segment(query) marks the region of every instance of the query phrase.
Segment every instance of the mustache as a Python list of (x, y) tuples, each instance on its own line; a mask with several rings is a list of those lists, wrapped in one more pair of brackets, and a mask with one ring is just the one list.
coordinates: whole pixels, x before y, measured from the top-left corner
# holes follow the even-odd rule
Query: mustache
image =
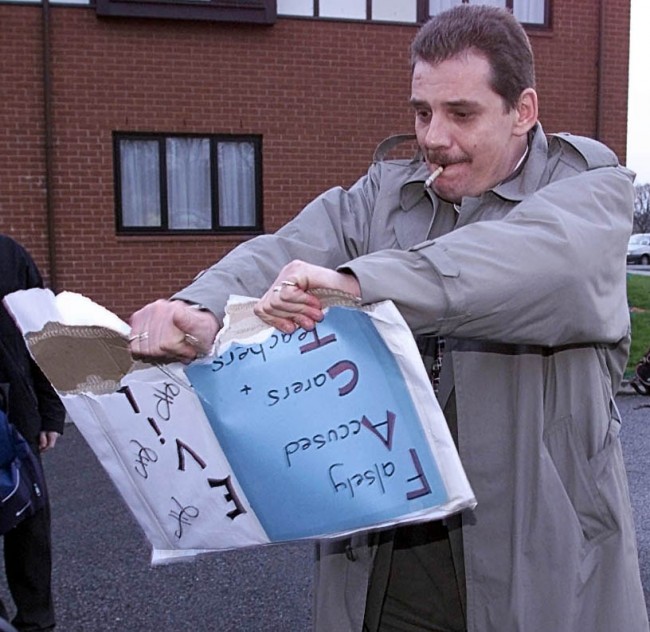
[(448, 154), (429, 152), (425, 154), (426, 159), (429, 164), (436, 164), (445, 167), (454, 164), (469, 162), (469, 157), (465, 155), (459, 156), (453, 156)]

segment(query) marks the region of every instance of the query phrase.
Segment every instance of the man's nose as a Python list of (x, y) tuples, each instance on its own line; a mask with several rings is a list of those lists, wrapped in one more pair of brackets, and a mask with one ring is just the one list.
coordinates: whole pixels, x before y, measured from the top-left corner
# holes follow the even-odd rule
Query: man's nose
[(443, 117), (434, 115), (432, 115), (427, 130), (425, 138), (425, 144), (428, 149), (445, 148), (449, 147), (451, 143), (451, 138), (450, 131)]

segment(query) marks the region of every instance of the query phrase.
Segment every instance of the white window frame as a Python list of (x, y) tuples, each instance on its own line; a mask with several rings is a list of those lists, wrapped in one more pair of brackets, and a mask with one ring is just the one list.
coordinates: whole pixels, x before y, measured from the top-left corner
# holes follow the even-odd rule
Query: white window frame
[(509, 8), (523, 25), (535, 28), (550, 28), (550, 0), (277, 0), (277, 14), (281, 17), (304, 17), (345, 20), (361, 20), (403, 23), (422, 23), (430, 17), (443, 10), (463, 3), (472, 4), (489, 4)]

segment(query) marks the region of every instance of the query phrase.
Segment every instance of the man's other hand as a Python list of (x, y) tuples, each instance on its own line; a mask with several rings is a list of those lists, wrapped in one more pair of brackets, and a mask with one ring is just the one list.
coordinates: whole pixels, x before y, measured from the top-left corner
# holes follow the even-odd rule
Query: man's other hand
[(218, 319), (209, 311), (201, 309), (179, 300), (167, 300), (161, 299), (147, 305), (133, 314), (130, 319), (131, 333), (129, 340), (131, 352), (134, 357), (149, 360), (190, 362), (195, 359), (210, 353), (219, 327)]
[(39, 452), (43, 453), (55, 447), (57, 440), (60, 435), (57, 431), (41, 431), (39, 435)]
[(271, 287), (254, 307), (255, 314), (265, 322), (286, 333), (291, 333), (300, 327), (311, 331), (324, 316), (320, 300), (308, 291), (318, 288), (335, 289), (357, 297), (360, 293), (359, 283), (355, 277), (349, 274), (345, 274), (298, 260), (294, 260), (283, 268)]

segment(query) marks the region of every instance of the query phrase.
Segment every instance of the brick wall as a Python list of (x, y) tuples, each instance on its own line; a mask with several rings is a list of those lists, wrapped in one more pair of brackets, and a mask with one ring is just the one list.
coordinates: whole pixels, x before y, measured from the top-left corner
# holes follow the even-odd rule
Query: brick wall
[[(166, 295), (186, 284), (197, 273), (242, 240), (235, 237), (147, 237), (117, 236), (115, 230), (111, 133), (115, 130), (135, 131), (263, 134), (265, 231), (273, 231), (288, 220), (309, 200), (330, 185), (348, 185), (365, 172), (376, 143), (389, 134), (410, 131), (408, 45), (417, 27), (366, 23), (281, 19), (272, 27), (128, 19), (98, 19), (91, 7), (55, 7), (50, 8), (53, 103), (53, 190), (57, 290), (80, 291), (124, 316), (145, 302)], [(0, 4), (0, 70), (4, 93), (0, 108), (0, 230), (21, 240), (31, 251), (47, 277), (49, 270), (43, 156), (42, 20), (40, 7)], [(547, 131), (569, 130), (591, 136), (598, 134), (598, 0), (554, 1), (552, 32), (530, 33), (536, 54), (542, 120)], [(629, 0), (607, 0), (600, 137), (625, 157)]]
[(48, 245), (45, 209), (45, 187), (42, 84), (42, 49), (40, 45), (41, 22), (39, 10), (14, 7), (0, 6), (0, 119), (0, 231), (23, 242), (46, 274)]

